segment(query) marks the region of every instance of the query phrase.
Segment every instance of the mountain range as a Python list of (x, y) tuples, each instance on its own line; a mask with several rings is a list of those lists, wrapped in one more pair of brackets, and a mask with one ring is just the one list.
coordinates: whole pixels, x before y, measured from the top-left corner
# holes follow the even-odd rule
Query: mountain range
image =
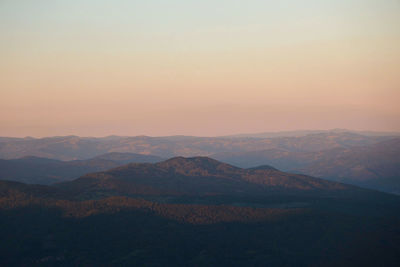
[(50, 184), (63, 181), (75, 179), (87, 173), (106, 170), (131, 162), (143, 163), (146, 162), (152, 163), (164, 160), (160, 157), (149, 155), (144, 155), (132, 153), (119, 153), (113, 152), (94, 157), (94, 158), (86, 160), (63, 161), (52, 159), (29, 156), (18, 159), (6, 160), (0, 160), (0, 180), (8, 180), (22, 182), (32, 184)]
[(215, 195), (228, 195), (249, 196), (262, 195), (268, 192), (290, 192), (298, 194), (308, 192), (306, 194), (342, 191), (347, 189), (358, 190), (346, 185), (302, 175), (284, 173), (268, 166), (261, 166), (257, 168), (243, 169), (205, 157), (199, 157), (189, 158), (177, 157), (159, 163), (151, 164), (133, 163), (109, 170), (105, 172), (99, 172), (85, 175), (73, 181), (57, 184), (57, 187), (68, 189), (71, 193), (84, 196), (88, 194), (92, 196), (97, 194), (134, 196), (155, 195), (175, 196), (196, 195), (200, 196)]
[[(400, 194), (400, 181), (399, 177), (400, 169), (400, 151), (399, 138), (388, 133), (368, 133), (364, 135), (354, 132), (337, 129), (329, 131), (282, 132), (276, 137), (253, 137), (249, 136), (219, 137), (199, 137), (185, 136), (151, 137), (144, 136), (130, 137), (111, 136), (102, 138), (94, 138), (70, 136), (62, 137), (53, 137), (37, 139), (33, 138), (0, 138), (0, 159), (0, 179), (19, 181), (30, 183), (47, 184), (75, 179), (86, 173), (106, 170), (130, 162), (153, 162), (168, 158), (179, 156), (207, 156), (239, 167), (248, 168), (263, 165), (268, 165), (284, 171), (303, 174), (360, 186), (392, 193)], [(48, 158), (47, 163), (39, 163), (37, 157)], [(137, 155), (136, 159), (131, 157)], [(104, 154), (109, 156), (104, 158)]]
[(285, 173), (267, 165), (246, 169), (240, 168), (205, 157), (175, 158), (155, 163), (131, 163), (105, 171), (86, 174), (77, 179), (51, 185), (30, 185), (18, 182), (0, 181), (0, 201), (1, 235), (0, 264), (8, 266), (25, 266), (84, 265), (88, 266), (131, 265), (162, 266), (265, 266), (362, 266), (397, 266), (400, 260), (400, 218), (398, 212), (400, 205), (400, 197), (303, 175)]
[(217, 153), (230, 152), (239, 152), (272, 149), (284, 149), (292, 151), (319, 151), (334, 148), (367, 145), (390, 139), (390, 136), (365, 136), (349, 132), (327, 132), (295, 137), (284, 137), (257, 138), (243, 137), (239, 138), (217, 137), (198, 137), (186, 136), (152, 137), (145, 136), (127, 137), (111, 136), (102, 138), (80, 137), (75, 136), (53, 137), (42, 138), (38, 139), (34, 138), (4, 138), (0, 143), (0, 158), (5, 159), (13, 159), (28, 156), (32, 156), (63, 160), (80, 160), (92, 158), (99, 155), (111, 152), (123, 152), (154, 155), (164, 158), (170, 158), (176, 156), (209, 156)]
[(245, 137), (256, 138), (260, 138), (281, 137), (299, 137), (308, 135), (313, 134), (340, 133), (350, 133), (367, 136), (400, 136), (400, 132), (390, 132), (368, 131), (359, 131), (344, 129), (336, 128), (338, 129), (324, 130), (308, 130), (286, 131), (267, 132), (257, 133), (250, 133), (244, 134), (228, 135), (223, 137), (240, 138)]
[(244, 167), (250, 167), (262, 164), (269, 164), (281, 170), (297, 173), (301, 173), (317, 177), (384, 191), (394, 193), (400, 194), (400, 137), (391, 139), (368, 145), (344, 147), (339, 147), (318, 151), (293, 151), (286, 149), (272, 149), (231, 153), (222, 153), (213, 155), (212, 157), (237, 166)]

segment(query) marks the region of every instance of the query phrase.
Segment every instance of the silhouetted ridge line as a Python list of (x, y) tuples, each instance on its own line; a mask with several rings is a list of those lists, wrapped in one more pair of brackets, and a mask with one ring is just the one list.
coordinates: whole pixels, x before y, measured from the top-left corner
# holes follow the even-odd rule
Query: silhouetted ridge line
[(269, 165), (260, 165), (260, 166), (249, 168), (246, 169), (248, 170), (266, 170), (279, 171), (279, 170)]

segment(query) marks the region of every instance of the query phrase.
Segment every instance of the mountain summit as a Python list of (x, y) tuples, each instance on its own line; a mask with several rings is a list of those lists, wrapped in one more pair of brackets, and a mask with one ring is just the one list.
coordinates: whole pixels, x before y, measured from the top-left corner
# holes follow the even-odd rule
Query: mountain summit
[(307, 176), (284, 173), (272, 168), (243, 169), (205, 157), (195, 157), (189, 158), (177, 157), (162, 162), (153, 164), (147, 163), (143, 164), (135, 163), (129, 164), (103, 172), (87, 174), (76, 180), (57, 185), (80, 195), (88, 193), (95, 194), (124, 195), (128, 196), (137, 195), (214, 195), (218, 194), (229, 195), (264, 195), (268, 192), (282, 192), (296, 194), (306, 192), (316, 194), (350, 190), (355, 190), (354, 187)]

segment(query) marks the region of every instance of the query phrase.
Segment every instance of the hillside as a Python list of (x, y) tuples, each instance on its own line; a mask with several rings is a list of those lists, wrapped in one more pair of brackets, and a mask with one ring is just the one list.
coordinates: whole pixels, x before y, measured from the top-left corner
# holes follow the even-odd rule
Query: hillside
[(103, 172), (88, 174), (76, 180), (56, 185), (80, 196), (91, 195), (125, 195), (129, 196), (140, 195), (197, 195), (201, 196), (212, 195), (262, 195), (268, 192), (277, 192), (290, 194), (309, 193), (329, 193), (348, 190), (358, 191), (358, 189), (342, 184), (306, 176), (285, 173), (272, 168), (262, 168), (242, 169), (205, 157), (188, 158), (178, 157), (154, 164), (130, 164)]
[(144, 162), (157, 162), (163, 160), (159, 157), (148, 155), (143, 155), (131, 153), (118, 153), (114, 152), (98, 156), (92, 159), (84, 160), (64, 161), (35, 157), (26, 157), (18, 159), (8, 160), (0, 160), (0, 180), (7, 180), (35, 184), (48, 184), (75, 179), (87, 173), (107, 170), (131, 162), (143, 163)]
[(400, 139), (394, 139), (385, 141), (373, 145), (362, 147), (357, 147), (349, 149), (339, 149), (323, 153), (314, 161), (302, 168), (297, 169), (296, 171), (314, 176), (336, 181), (352, 184), (374, 189), (400, 194)]
[(158, 163), (130, 164), (99, 173), (88, 174), (76, 180), (51, 186), (25, 184), (16, 182), (0, 181), (0, 234), (2, 238), (0, 253), (0, 264), (6, 266), (35, 266), (74, 265), (97, 266), (122, 265), (171, 266), (319, 266), (397, 266), (400, 260), (399, 197), (305, 176), (284, 173), (268, 166), (249, 169), (242, 169), (205, 157), (185, 158), (179, 157)]
[(271, 165), (281, 170), (305, 174), (322, 178), (384, 191), (396, 193), (400, 193), (400, 138), (395, 138), (368, 145), (344, 147), (338, 147), (331, 149), (316, 151), (292, 151), (285, 149), (273, 149), (231, 153), (221, 153), (213, 155), (214, 158), (241, 167), (251, 167), (266, 164)]

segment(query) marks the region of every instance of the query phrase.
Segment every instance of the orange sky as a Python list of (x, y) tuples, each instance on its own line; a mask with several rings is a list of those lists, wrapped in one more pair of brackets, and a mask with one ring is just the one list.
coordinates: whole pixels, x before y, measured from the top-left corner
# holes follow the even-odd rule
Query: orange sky
[(283, 1), (279, 3), (264, 1), (203, 1), (170, 1), (168, 6), (165, 2), (152, 0), (145, 3), (123, 1), (71, 2), (67, 6), (59, 1), (1, 1), (0, 7), (0, 136), (44, 136), (69, 134), (99, 136), (114, 134), (123, 135), (164, 135), (183, 134), (212, 136), (237, 133), (305, 129), (349, 128), (363, 130), (400, 131), (400, 15), (400, 3), (396, 1), (357, 1)]

